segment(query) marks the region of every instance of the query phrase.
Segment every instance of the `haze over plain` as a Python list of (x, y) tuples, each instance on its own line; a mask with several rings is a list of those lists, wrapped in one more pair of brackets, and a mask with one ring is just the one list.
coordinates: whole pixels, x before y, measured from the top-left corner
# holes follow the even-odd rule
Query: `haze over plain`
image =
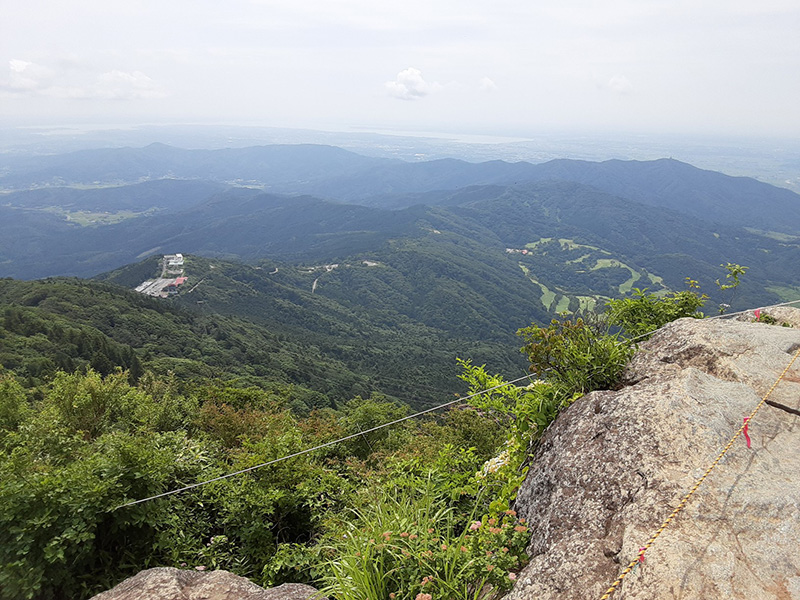
[(5, 126), (37, 126), (70, 123), (134, 124), (148, 122), (234, 123), (335, 130), (438, 131), (520, 137), (556, 131), (776, 137), (796, 139), (800, 133), (796, 100), (800, 95), (800, 5), (788, 0), (687, 2), (634, 1), (533, 3), (516, 0), (379, 3), (360, 0), (290, 2), (286, 0), (214, 2), (207, 1), (135, 2), (12, 0), (5, 3), (0, 31), (0, 99)]

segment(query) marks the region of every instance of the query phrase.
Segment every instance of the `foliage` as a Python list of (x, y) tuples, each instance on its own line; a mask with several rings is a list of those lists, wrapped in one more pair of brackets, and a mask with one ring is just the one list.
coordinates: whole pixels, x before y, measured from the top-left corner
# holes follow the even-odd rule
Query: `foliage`
[(483, 366), (474, 366), (468, 361), (461, 361), (464, 371), (461, 377), (469, 384), (471, 393), (497, 388), (489, 392), (472, 397), (469, 402), (488, 417), (504, 422), (508, 432), (505, 444), (501, 452), (485, 462), (475, 477), (492, 491), (490, 509), (497, 512), (509, 509), (527, 472), (526, 462), (530, 453), (532, 446), (560, 411), (582, 394), (576, 390), (569, 390), (553, 382), (535, 381), (524, 387), (506, 385), (502, 377), (489, 375)]
[(715, 281), (721, 290), (733, 289), (739, 286), (740, 282), (740, 277), (750, 268), (729, 262), (721, 266), (727, 270), (726, 279), (727, 283), (721, 283), (719, 279)]
[[(10, 533), (0, 548), (0, 588), (8, 599), (87, 597), (146, 567), (160, 565), (199, 569), (224, 568), (272, 585), (291, 580), (330, 585), (338, 598), (443, 597), (480, 599), (505, 590), (522, 564), (528, 532), (512, 510), (531, 449), (551, 421), (582, 392), (613, 383), (631, 350), (595, 319), (571, 318), (521, 330), (534, 370), (547, 380), (513, 387), (469, 361), (460, 361), (463, 383), (473, 392), (503, 386), (472, 399), (470, 405), (424, 421), (410, 420), (388, 430), (367, 431), (408, 415), (408, 407), (374, 391), (365, 373), (382, 371), (381, 361), (356, 374), (333, 357), (337, 347), (323, 331), (333, 323), (343, 331), (371, 321), (339, 321), (335, 310), (317, 323), (309, 310), (290, 313), (309, 320), (307, 344), (294, 341), (288, 330), (159, 303), (101, 283), (53, 280), (46, 282), (0, 282), (0, 300), (8, 308), (0, 338), (0, 360), (11, 367), (0, 374), (0, 529)], [(387, 317), (384, 339), (394, 339), (377, 350), (338, 347), (343, 356), (380, 359), (398, 369), (406, 364), (404, 332), (413, 332), (415, 343), (431, 333), (428, 328), (392, 329), (397, 322)], [(166, 498), (123, 508), (124, 503), (259, 465), (352, 434), (349, 441)], [(444, 383), (431, 390), (425, 365), (409, 376), (408, 392), (433, 402)], [(146, 371), (135, 376), (121, 368), (132, 355)], [(53, 358), (60, 344), (72, 368), (61, 371)], [(100, 371), (92, 367), (97, 352), (108, 361)], [(429, 298), (431, 319), (441, 316)], [(441, 263), (427, 275), (434, 279)], [(315, 307), (332, 308), (328, 300)]]
[(430, 500), (431, 496), (423, 489), (413, 496), (381, 497), (372, 505), (355, 512), (355, 516), (328, 546), (328, 552), (337, 558), (331, 560), (331, 573), (325, 577), (325, 592), (341, 600), (405, 600), (436, 597), (469, 600), (497, 598), (510, 588), (525, 559), (524, 551), (529, 537), (527, 527), (516, 519), (513, 511), (476, 520), (474, 514), (466, 520), (450, 508), (438, 506)]
[[(125, 508), (117, 508), (128, 501), (271, 460), (314, 444), (314, 430), (301, 429), (290, 414), (260, 389), (246, 394), (241, 390), (209, 389), (209, 404), (202, 403), (196, 416), (197, 401), (181, 396), (170, 383), (144, 378), (141, 387), (132, 387), (123, 371), (103, 377), (91, 370), (85, 373), (59, 373), (48, 387), (36, 389), (32, 406), (24, 389), (9, 374), (0, 377), (0, 528), (9, 534), (0, 546), (0, 588), (5, 599), (87, 597), (150, 565), (223, 567), (246, 576), (269, 561), (280, 541), (308, 541), (320, 527), (320, 516), (335, 508), (352, 486), (333, 471), (314, 461), (295, 461), (234, 481), (223, 481), (180, 496)], [(215, 403), (213, 397), (239, 400), (239, 409)], [(243, 431), (240, 421), (253, 423), (253, 428)]]
[[(441, 419), (408, 423), (392, 431), (358, 436), (348, 443), (166, 498), (120, 509), (125, 502), (258, 465), (352, 432), (356, 433), (406, 414), (406, 408), (379, 396), (355, 398), (337, 411), (326, 407), (301, 417), (289, 411), (291, 393), (257, 388), (230, 388), (219, 382), (182, 391), (174, 377), (160, 378), (148, 372), (134, 387), (122, 371), (105, 376), (91, 370), (56, 374), (50, 384), (27, 390), (10, 374), (0, 376), (0, 527), (11, 534), (0, 547), (0, 588), (8, 599), (88, 597), (145, 568), (156, 565), (203, 569), (222, 568), (271, 584), (300, 580), (319, 585), (330, 567), (324, 550), (349, 526), (344, 515), (367, 514), (375, 505), (388, 506), (399, 496), (414, 504), (408, 509), (443, 515), (437, 536), (469, 548), (469, 554), (440, 550), (428, 569), (450, 568), (455, 578), (435, 584), (478, 586), (494, 577), (497, 591), (511, 581), (498, 579), (522, 559), (526, 532), (511, 528), (509, 516), (496, 513), (509, 506), (519, 482), (520, 469), (493, 469), (485, 475), (487, 461), (512, 445), (502, 446), (507, 424), (500, 425), (482, 409), (455, 411)], [(462, 562), (485, 544), (482, 536), (497, 543), (497, 558)], [(479, 534), (467, 533), (466, 526), (480, 519), (487, 527)], [(493, 517), (503, 533), (490, 534)], [(357, 560), (342, 548), (341, 561)], [(461, 446), (475, 440), (480, 450)], [(430, 548), (417, 547), (419, 557)]]
[(633, 351), (629, 345), (609, 332), (606, 325), (599, 319), (590, 317), (577, 317), (572, 319), (552, 320), (548, 327), (533, 325), (519, 330), (518, 334), (526, 341), (522, 351), (526, 353), (531, 363), (530, 371), (570, 393), (584, 393), (598, 389), (608, 389), (616, 384)]
[(707, 296), (696, 291), (698, 289), (697, 282), (687, 278), (689, 289), (660, 296), (652, 293), (648, 294), (646, 289), (633, 288), (630, 297), (610, 300), (606, 305), (607, 309), (605, 315), (610, 324), (621, 327), (629, 339), (640, 339), (644, 338), (667, 323), (683, 317), (703, 318), (703, 314), (699, 310), (705, 303)]
[(732, 290), (730, 301), (729, 303), (720, 304), (719, 313), (723, 314), (728, 307), (733, 303), (736, 291), (740, 284), (740, 277), (745, 274), (749, 267), (745, 267), (740, 265), (728, 262), (728, 263), (721, 265), (727, 272), (725, 281), (729, 283), (721, 283), (718, 278), (715, 282), (721, 291)]

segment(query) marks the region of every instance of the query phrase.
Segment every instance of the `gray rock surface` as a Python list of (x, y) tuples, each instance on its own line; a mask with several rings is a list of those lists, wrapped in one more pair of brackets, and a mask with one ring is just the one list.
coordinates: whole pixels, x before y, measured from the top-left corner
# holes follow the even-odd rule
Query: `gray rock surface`
[[(793, 324), (795, 329), (752, 322), (752, 314), (733, 320), (681, 320), (667, 326), (642, 345), (627, 371), (623, 389), (589, 394), (564, 411), (546, 432), (518, 496), (517, 511), (532, 525), (531, 562), (520, 574), (508, 600), (599, 599), (711, 463), (788, 364), (800, 344), (800, 310), (785, 308), (768, 311), (771, 315)], [(800, 600), (800, 358), (769, 398), (785, 408), (765, 404), (748, 427), (753, 446), (749, 450), (742, 435), (646, 555), (646, 560), (627, 577), (613, 599), (762, 599)]]
[(202, 572), (172, 568), (153, 568), (141, 572), (134, 576), (125, 580), (110, 590), (94, 596), (91, 600), (297, 600), (322, 599), (313, 587), (300, 584), (285, 584), (274, 588), (264, 589), (244, 578), (225, 571)]

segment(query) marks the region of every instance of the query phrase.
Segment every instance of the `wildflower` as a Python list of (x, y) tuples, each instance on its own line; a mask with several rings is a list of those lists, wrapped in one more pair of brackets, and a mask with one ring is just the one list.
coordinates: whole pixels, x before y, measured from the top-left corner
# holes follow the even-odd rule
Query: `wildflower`
[(510, 516), (515, 517), (517, 516), (517, 512), (515, 510), (509, 509), (510, 510), (506, 510), (505, 513), (506, 514)]
[(522, 525), (518, 525), (514, 527), (514, 530), (518, 532), (524, 532), (528, 531), (528, 528), (526, 526)]
[(464, 546), (461, 546), (460, 551), (463, 552), (468, 552), (468, 548)]
[(480, 471), (475, 475), (479, 478), (483, 478), (492, 473), (496, 473), (501, 468), (510, 462), (510, 456), (507, 450), (497, 456), (489, 460), (484, 463), (482, 471)]
[(430, 528), (426, 531), (429, 533), (433, 533), (434, 531), (434, 529), (432, 528)]
[(470, 530), (475, 531), (479, 529), (482, 525), (483, 524), (479, 521), (474, 521), (470, 526)]
[(442, 544), (441, 547), (442, 550), (447, 550), (448, 546), (446, 544)]
[(493, 552), (491, 551), (486, 551), (486, 556), (488, 557), (493, 555)]
[(517, 578), (517, 574), (513, 572), (509, 572), (508, 575), (508, 576), (511, 581), (515, 581)]
[(369, 544), (373, 544), (375, 543), (375, 539), (373, 538), (371, 539), (369, 539), (368, 542)]
[(487, 570), (491, 572), (493, 569), (494, 571), (495, 565), (487, 565)]
[(394, 600), (396, 596), (397, 595), (393, 592), (389, 594), (389, 596), (390, 600)]
[(497, 534), (502, 533), (502, 528), (494, 527), (492, 527), (488, 530), (493, 534)]
[(416, 534), (411, 534), (409, 537), (410, 540), (413, 540), (418, 538), (418, 535)]
[(504, 553), (510, 552), (508, 551), (510, 550), (506, 547), (504, 547), (500, 550)]
[(495, 525), (497, 521), (496, 520), (495, 518), (491, 518), (488, 520), (488, 524), (491, 525)]
[(404, 538), (409, 537), (409, 533), (406, 532), (402, 532), (400, 535), (401, 538)]
[(431, 594), (423, 593), (419, 593), (415, 598), (415, 600), (432, 600), (432, 596)]

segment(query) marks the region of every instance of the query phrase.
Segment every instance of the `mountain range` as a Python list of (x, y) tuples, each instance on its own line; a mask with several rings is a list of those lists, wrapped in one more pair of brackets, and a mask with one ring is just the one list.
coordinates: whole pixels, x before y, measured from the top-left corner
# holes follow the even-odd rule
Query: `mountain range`
[[(0, 185), (7, 190), (0, 199), (0, 276), (21, 280), (73, 276), (95, 280), (52, 279), (41, 282), (6, 281), (0, 299), (7, 308), (5, 365), (35, 379), (60, 365), (110, 364), (184, 374), (185, 379), (222, 373), (261, 385), (273, 381), (307, 390), (305, 407), (321, 401), (314, 394), (336, 399), (379, 391), (424, 406), (451, 389), (457, 373), (456, 356), (509, 372), (525, 371), (515, 331), (533, 322), (546, 323), (556, 314), (601, 308), (606, 300), (642, 287), (658, 293), (683, 288), (686, 276), (695, 279), (710, 296), (710, 311), (723, 302), (740, 308), (799, 298), (795, 267), (800, 261), (800, 196), (750, 179), (730, 177), (671, 160), (596, 163), (562, 160), (541, 164), (444, 160), (414, 163), (368, 157), (326, 146), (276, 146), (212, 151), (179, 149), (157, 144), (143, 148), (107, 149), (52, 156), (0, 157)], [(140, 303), (129, 289), (158, 274), (160, 256), (178, 251), (187, 257), (186, 285), (173, 297)], [(727, 262), (749, 267), (740, 287), (721, 291)], [(93, 299), (92, 286), (97, 288), (123, 318), (110, 318)], [(36, 351), (18, 335), (29, 329), (51, 340)], [(65, 338), (84, 340), (65, 355), (59, 350)], [(149, 331), (155, 319), (171, 343)], [(195, 342), (206, 350), (189, 352)]]

